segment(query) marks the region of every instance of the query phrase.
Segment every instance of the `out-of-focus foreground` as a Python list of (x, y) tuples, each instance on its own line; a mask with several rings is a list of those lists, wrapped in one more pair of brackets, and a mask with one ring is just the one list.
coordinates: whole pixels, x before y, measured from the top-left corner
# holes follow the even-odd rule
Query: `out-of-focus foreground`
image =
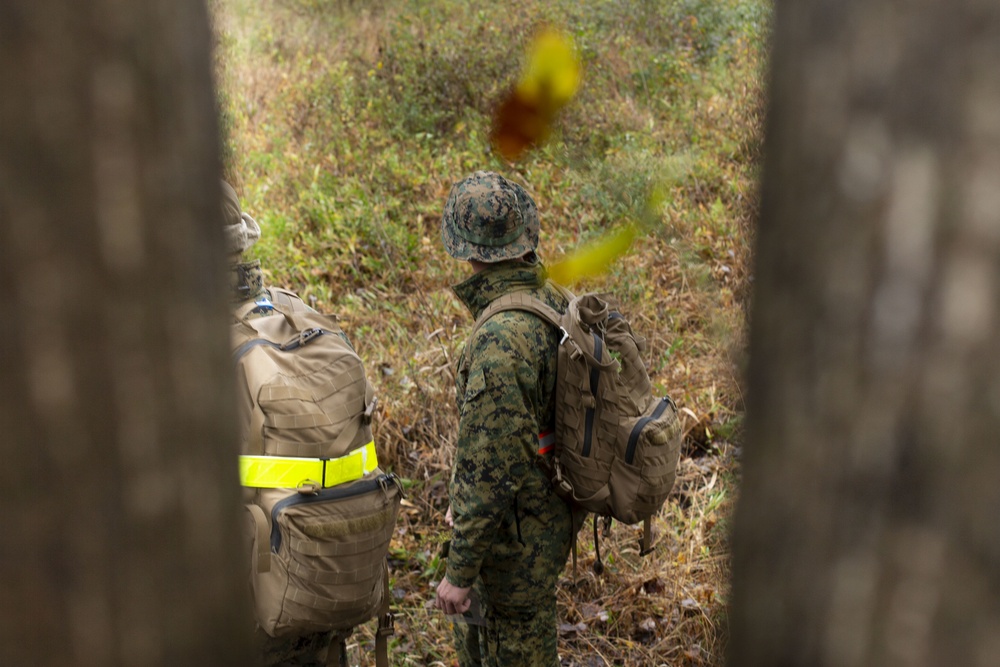
[[(317, 309), (339, 313), (380, 394), (375, 433), (381, 461), (406, 480), (408, 496), (394, 542), (392, 566), (397, 620), (393, 665), (453, 664), (449, 623), (428, 605), (444, 567), (437, 554), (445, 533), (446, 485), (456, 426), (452, 365), (472, 322), (448, 288), (468, 271), (444, 253), (439, 240), (440, 212), (452, 182), (477, 169), (493, 169), (525, 184), (539, 205), (542, 222), (540, 256), (550, 263), (604, 232), (642, 215), (655, 187), (665, 194), (657, 225), (604, 275), (585, 279), (575, 289), (612, 291), (647, 344), (650, 375), (684, 410), (687, 435), (675, 492), (656, 521), (657, 549), (651, 557), (639, 559), (636, 528), (617, 526), (601, 545), (607, 567), (601, 578), (592, 574), (591, 530), (582, 530), (578, 572), (568, 565), (560, 596), (560, 651), (565, 665), (720, 665), (725, 642), (730, 510), (736, 492), (742, 404), (740, 382), (761, 135), (763, 73), (771, 5), (764, 0), (568, 1), (471, 4), (454, 0), (390, 0), (368, 3), (322, 0), (215, 0), (213, 10), (228, 175), (264, 232), (256, 248), (271, 283), (295, 290)], [(488, 145), (492, 108), (513, 83), (531, 35), (544, 24), (571, 34), (585, 64), (579, 96), (564, 110), (550, 142), (513, 167), (493, 156)], [(355, 634), (353, 664), (369, 665), (370, 628)]]

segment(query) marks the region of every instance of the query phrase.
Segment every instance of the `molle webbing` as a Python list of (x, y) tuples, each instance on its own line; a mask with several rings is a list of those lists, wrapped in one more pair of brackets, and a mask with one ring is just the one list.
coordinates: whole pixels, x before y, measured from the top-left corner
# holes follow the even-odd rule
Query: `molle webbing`
[(394, 526), (392, 522), (387, 526), (377, 531), (370, 532), (366, 537), (356, 538), (349, 542), (318, 542), (314, 540), (293, 537), (289, 539), (290, 549), (295, 553), (307, 556), (328, 557), (337, 557), (342, 558), (370, 552), (378, 548), (380, 544), (387, 543), (391, 538), (394, 530)]

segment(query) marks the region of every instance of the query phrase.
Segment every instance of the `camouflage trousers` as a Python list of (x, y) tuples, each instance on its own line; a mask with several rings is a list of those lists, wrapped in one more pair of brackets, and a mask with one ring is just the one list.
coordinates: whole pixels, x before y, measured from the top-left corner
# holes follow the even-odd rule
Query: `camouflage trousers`
[(455, 623), (454, 628), (456, 646), (460, 667), (559, 667), (557, 644), (556, 599), (553, 591), (552, 597), (529, 608), (501, 608), (484, 605), (485, 626)]

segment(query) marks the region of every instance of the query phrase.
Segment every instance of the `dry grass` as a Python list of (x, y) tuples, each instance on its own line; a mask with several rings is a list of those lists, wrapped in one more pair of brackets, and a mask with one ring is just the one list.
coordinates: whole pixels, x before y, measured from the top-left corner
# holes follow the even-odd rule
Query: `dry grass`
[[(560, 651), (564, 665), (721, 665), (725, 647), (729, 565), (728, 522), (737, 491), (742, 398), (740, 381), (761, 126), (761, 65), (767, 0), (677, 0), (662, 3), (513, 0), (503, 5), (478, 6), (454, 0), (401, 0), (367, 4), (321, 0), (215, 0), (213, 10), (219, 42), (217, 61), (229, 150), (227, 169), (249, 210), (262, 223), (265, 237), (256, 247), (272, 282), (296, 290), (320, 309), (339, 313), (381, 397), (375, 431), (381, 462), (405, 479), (408, 492), (393, 545), (392, 570), (398, 627), (392, 650), (393, 665), (454, 665), (449, 624), (429, 605), (444, 568), (437, 551), (445, 536), (446, 483), (455, 441), (454, 363), (471, 321), (447, 287), (464, 277), (465, 268), (445, 255), (437, 239), (440, 210), (452, 182), (477, 168), (497, 169), (524, 183), (538, 203), (543, 223), (540, 254), (550, 262), (641, 209), (652, 185), (666, 185), (668, 195), (659, 225), (610, 271), (576, 287), (615, 292), (637, 331), (648, 338), (649, 369), (655, 385), (684, 408), (687, 438), (674, 492), (654, 523), (657, 551), (644, 559), (637, 554), (637, 528), (616, 525), (600, 545), (607, 569), (596, 576), (590, 524), (581, 532), (576, 577), (570, 563), (559, 591)], [(490, 108), (516, 71), (519, 47), (542, 20), (568, 27), (582, 50), (587, 74), (579, 100), (567, 110), (552, 143), (515, 166), (500, 164), (486, 149)], [(355, 633), (352, 664), (372, 666), (370, 626)]]

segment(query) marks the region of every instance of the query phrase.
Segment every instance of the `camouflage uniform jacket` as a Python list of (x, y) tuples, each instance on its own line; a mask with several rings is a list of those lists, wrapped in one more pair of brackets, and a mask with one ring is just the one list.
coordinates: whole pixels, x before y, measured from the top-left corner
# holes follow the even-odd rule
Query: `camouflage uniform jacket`
[[(532, 313), (505, 310), (486, 321), (466, 345), (459, 363), (457, 391), (460, 420), (457, 447), (449, 491), (454, 524), (446, 577), (454, 586), (469, 587), (480, 576), (486, 604), (523, 606), (553, 594), (555, 584), (565, 564), (573, 538), (571, 511), (565, 502), (555, 495), (548, 477), (538, 465), (539, 433), (553, 425), (558, 332)], [(562, 312), (567, 304), (560, 292), (547, 285), (544, 267), (519, 261), (498, 263), (453, 288), (475, 318), (479, 316), (492, 300), (510, 291), (527, 290)]]

